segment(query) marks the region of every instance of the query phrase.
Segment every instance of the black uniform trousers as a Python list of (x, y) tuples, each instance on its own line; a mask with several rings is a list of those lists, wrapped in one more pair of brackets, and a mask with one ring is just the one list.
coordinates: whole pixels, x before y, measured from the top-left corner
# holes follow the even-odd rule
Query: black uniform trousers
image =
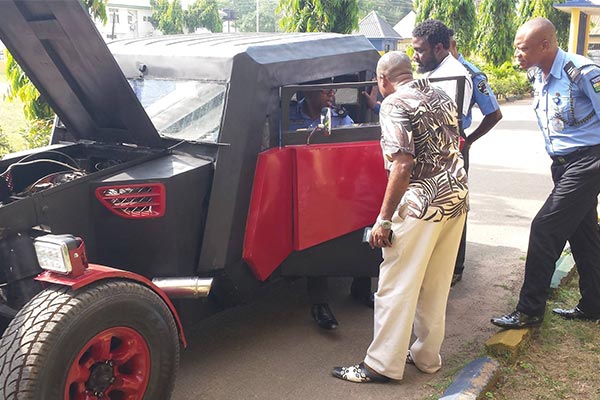
[[(307, 277), (307, 289), (309, 300), (312, 304), (324, 304), (329, 303), (330, 297), (329, 298), (328, 277)], [(371, 277), (354, 277), (352, 282), (351, 293), (355, 293), (359, 296), (370, 296), (371, 292)]]
[(517, 310), (532, 316), (543, 315), (549, 294), (551, 280), (555, 269), (555, 265), (568, 239), (580, 278), (579, 283), (581, 299), (578, 305), (583, 312), (593, 316), (600, 316), (600, 233), (598, 227), (597, 205), (600, 188), (600, 144), (578, 150), (562, 157), (554, 157), (551, 169), (554, 186), (553, 190), (532, 222), (530, 233), (528, 251), (525, 266), (525, 275)]

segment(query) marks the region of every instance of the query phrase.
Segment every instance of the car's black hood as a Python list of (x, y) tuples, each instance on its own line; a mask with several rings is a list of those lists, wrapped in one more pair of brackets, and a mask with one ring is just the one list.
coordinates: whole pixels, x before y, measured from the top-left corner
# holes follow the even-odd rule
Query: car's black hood
[(125, 143), (151, 147), (161, 147), (165, 145), (135, 95), (86, 11), (78, 0), (1, 0), (0, 5), (0, 39), (5, 45), (60, 118), (71, 134), (79, 139), (107, 143)]

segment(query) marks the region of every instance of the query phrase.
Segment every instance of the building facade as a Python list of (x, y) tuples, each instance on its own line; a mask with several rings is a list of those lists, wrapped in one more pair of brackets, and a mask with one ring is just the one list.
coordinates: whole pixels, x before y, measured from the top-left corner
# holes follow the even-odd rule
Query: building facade
[(118, 39), (137, 38), (154, 35), (154, 29), (151, 23), (152, 12), (149, 0), (117, 0), (111, 1), (109, 0), (106, 5), (107, 19), (106, 25), (99, 21), (95, 21), (96, 26), (105, 41), (110, 41)]

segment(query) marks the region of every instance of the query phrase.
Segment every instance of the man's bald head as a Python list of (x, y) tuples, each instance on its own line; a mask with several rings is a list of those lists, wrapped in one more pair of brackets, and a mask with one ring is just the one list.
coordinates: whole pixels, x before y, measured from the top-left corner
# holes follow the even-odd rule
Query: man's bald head
[(527, 38), (530, 38), (537, 42), (547, 41), (551, 45), (558, 47), (556, 29), (552, 22), (545, 18), (541, 17), (536, 17), (523, 24), (517, 31), (517, 35), (522, 34)]
[(402, 83), (412, 80), (412, 65), (409, 57), (404, 52), (393, 51), (384, 54), (378, 62), (376, 71), (379, 91), (384, 98), (395, 92), (397, 86)]
[(558, 45), (555, 26), (547, 18), (537, 17), (528, 21), (517, 30), (514, 43), (516, 49), (515, 56), (521, 67), (525, 69), (535, 66), (539, 67), (548, 74), (558, 50)]
[(412, 79), (412, 65), (409, 57), (404, 52), (394, 51), (384, 54), (377, 63), (377, 75), (384, 75), (391, 83), (396, 84), (401, 80), (405, 79), (407, 74), (410, 74)]

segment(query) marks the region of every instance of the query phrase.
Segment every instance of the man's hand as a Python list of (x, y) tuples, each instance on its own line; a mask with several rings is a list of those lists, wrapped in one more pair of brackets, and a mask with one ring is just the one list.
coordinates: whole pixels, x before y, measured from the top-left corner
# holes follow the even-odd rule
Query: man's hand
[(378, 90), (377, 86), (372, 86), (370, 92), (364, 91), (361, 92), (365, 99), (366, 99), (368, 108), (372, 110), (376, 108), (375, 107), (378, 102), (377, 103), (378, 95)]
[(391, 229), (384, 229), (378, 224), (371, 230), (371, 235), (369, 239), (369, 244), (373, 250), (376, 247), (380, 248), (387, 247), (391, 247)]

